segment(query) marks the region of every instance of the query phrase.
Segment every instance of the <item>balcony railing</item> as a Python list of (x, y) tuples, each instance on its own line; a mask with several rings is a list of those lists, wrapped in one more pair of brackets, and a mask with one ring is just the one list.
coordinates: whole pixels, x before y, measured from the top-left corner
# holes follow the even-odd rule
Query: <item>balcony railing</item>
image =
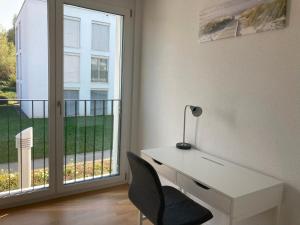
[[(7, 196), (49, 187), (49, 164), (48, 131), (48, 100), (0, 100), (0, 196)], [(64, 184), (68, 184), (117, 175), (119, 174), (119, 124), (120, 100), (74, 100), (69, 99), (64, 101), (64, 180)]]

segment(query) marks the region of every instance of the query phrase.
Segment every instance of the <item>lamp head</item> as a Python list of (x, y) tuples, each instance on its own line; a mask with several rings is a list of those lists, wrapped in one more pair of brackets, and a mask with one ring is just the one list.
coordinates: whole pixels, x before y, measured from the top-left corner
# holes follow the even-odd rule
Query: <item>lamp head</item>
[(190, 106), (190, 108), (192, 112), (192, 114), (196, 117), (202, 116), (201, 115), (203, 111), (201, 107), (197, 106)]

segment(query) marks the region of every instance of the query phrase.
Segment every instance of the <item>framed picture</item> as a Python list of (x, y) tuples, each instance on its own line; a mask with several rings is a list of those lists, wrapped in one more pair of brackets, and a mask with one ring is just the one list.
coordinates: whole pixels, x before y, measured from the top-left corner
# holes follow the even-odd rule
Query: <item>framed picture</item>
[(287, 0), (226, 0), (205, 10), (200, 13), (200, 21), (199, 36), (200, 42), (204, 42), (239, 36), (284, 28), (286, 26)]

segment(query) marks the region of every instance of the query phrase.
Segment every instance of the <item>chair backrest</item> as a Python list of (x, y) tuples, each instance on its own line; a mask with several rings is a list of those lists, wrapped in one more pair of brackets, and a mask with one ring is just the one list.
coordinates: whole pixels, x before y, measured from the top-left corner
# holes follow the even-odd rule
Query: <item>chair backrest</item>
[(153, 167), (146, 161), (134, 154), (128, 151), (127, 155), (131, 169), (132, 173), (132, 182), (129, 188), (129, 198), (136, 207), (150, 220), (153, 224), (158, 225), (162, 223), (162, 218), (164, 207), (164, 199), (161, 184), (157, 173)]

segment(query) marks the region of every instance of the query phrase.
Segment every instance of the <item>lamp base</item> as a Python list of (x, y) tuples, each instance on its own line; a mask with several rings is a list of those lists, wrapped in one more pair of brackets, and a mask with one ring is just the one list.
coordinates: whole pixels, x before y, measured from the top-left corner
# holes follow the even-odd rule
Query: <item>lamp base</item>
[(184, 150), (188, 150), (191, 149), (192, 145), (191, 147), (191, 144), (187, 143), (185, 143), (181, 142), (183, 143), (178, 143), (176, 144), (176, 148)]

